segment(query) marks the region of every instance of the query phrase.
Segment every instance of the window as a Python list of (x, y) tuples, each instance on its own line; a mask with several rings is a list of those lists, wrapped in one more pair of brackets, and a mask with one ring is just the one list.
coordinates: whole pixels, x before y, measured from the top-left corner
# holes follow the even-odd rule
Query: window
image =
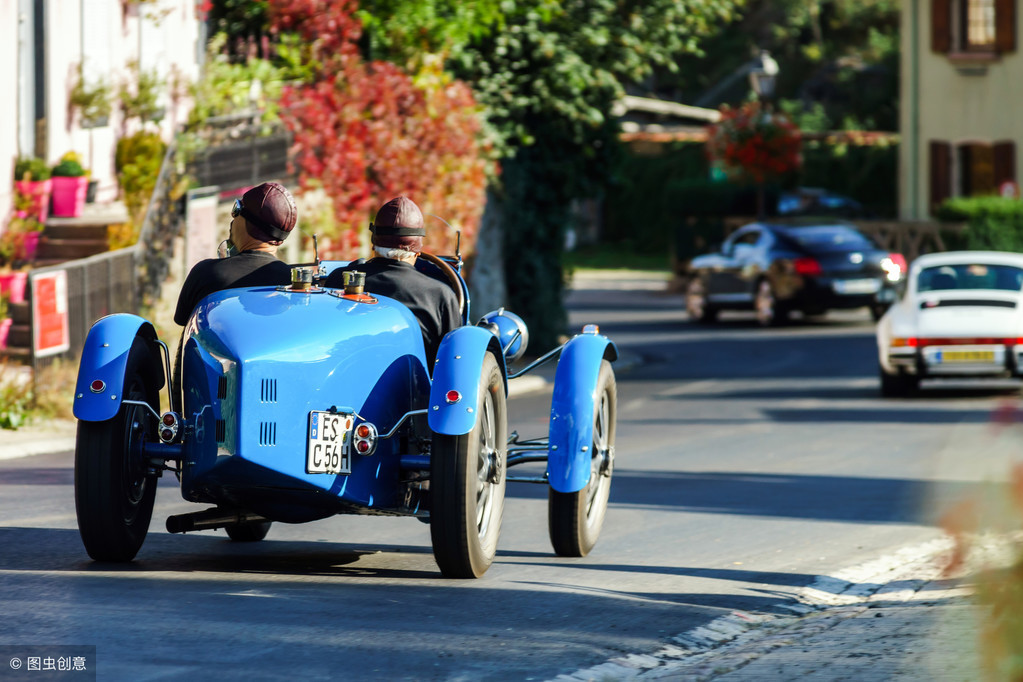
[(952, 55), (986, 55), (993, 59), (1001, 54), (1016, 51), (1016, 0), (931, 0), (932, 51)]
[(932, 210), (946, 199), (955, 196), (974, 196), (996, 194), (1004, 182), (1016, 180), (1015, 142), (1003, 141), (992, 143), (971, 141), (955, 145), (942, 141), (930, 141), (930, 205)]
[(922, 270), (917, 281), (918, 292), (959, 289), (982, 289), (1012, 291), (1019, 291), (1023, 285), (1023, 272), (1020, 268), (1008, 265), (977, 263), (964, 263), (930, 267)]
[(976, 50), (985, 51), (991, 51), (995, 49), (996, 32), (995, 13), (995, 0), (961, 0), (960, 5), (961, 15), (960, 26), (962, 27), (960, 48), (966, 51)]

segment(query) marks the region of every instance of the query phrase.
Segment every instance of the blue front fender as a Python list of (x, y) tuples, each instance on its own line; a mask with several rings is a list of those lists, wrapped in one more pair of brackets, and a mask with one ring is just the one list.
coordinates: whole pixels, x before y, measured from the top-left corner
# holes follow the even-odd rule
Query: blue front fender
[[(447, 435), (463, 435), (471, 431), (476, 422), (480, 379), (483, 361), (488, 350), (493, 352), (501, 368), (507, 395), (507, 375), (504, 360), (497, 337), (482, 327), (465, 326), (456, 329), (446, 335), (439, 346), (436, 363), (434, 367), (428, 410), (428, 423), (432, 432)], [(461, 394), (461, 398), (456, 404), (448, 404), (446, 394), (452, 389)]]
[[(148, 340), (155, 343), (157, 336), (152, 324), (139, 316), (128, 314), (114, 314), (98, 320), (91, 328), (85, 342), (77, 380), (73, 405), (73, 415), (81, 421), (104, 421), (112, 418), (120, 411), (127, 359), (135, 337), (140, 334)], [(154, 370), (154, 379), (158, 381), (156, 388), (162, 388), (164, 375), (161, 367), (160, 371)], [(103, 389), (97, 393), (90, 388), (96, 380), (103, 381)]]
[(565, 493), (577, 492), (585, 487), (589, 479), (598, 375), (602, 359), (614, 360), (618, 358), (616, 346), (604, 336), (586, 333), (573, 338), (564, 346), (556, 369), (549, 430), (548, 481), (553, 490)]

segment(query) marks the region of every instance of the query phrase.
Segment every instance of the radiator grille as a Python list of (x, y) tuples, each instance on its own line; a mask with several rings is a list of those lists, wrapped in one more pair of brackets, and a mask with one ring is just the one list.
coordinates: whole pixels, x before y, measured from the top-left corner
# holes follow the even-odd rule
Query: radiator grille
[(276, 443), (276, 422), (260, 422), (260, 429), (259, 444), (262, 446), (274, 446)]
[(277, 379), (261, 379), (261, 402), (266, 403), (277, 403)]
[(226, 436), (226, 424), (225, 420), (221, 419), (217, 419), (215, 423), (216, 436), (216, 440), (219, 444), (225, 442)]
[(226, 376), (220, 376), (218, 380), (217, 398), (221, 400), (225, 399), (227, 396), (227, 380)]

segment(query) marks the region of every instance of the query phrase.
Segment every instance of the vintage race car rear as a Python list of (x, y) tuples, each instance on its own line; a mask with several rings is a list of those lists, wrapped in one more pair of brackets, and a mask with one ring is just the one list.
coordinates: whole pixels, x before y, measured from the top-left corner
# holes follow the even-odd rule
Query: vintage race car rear
[[(85, 343), (73, 405), (79, 426), (76, 448), (76, 507), (82, 540), (90, 556), (99, 561), (131, 561), (148, 533), (158, 477), (170, 471), (180, 480), (182, 497), (208, 508), (167, 518), (167, 531), (178, 533), (223, 527), (234, 541), (261, 541), (273, 522), (302, 523), (342, 513), (414, 516), (430, 524), (434, 556), (444, 576), (481, 577), (493, 561), (503, 517), (506, 482), (540, 483), (549, 488), (549, 532), (556, 554), (584, 557), (593, 547), (603, 525), (613, 469), (617, 397), (612, 363), (618, 353), (593, 325), (514, 374), (508, 369), (525, 351), (529, 333), (521, 319), (502, 309), (483, 316), (476, 325), (468, 325), (468, 291), (456, 268), (461, 261), (422, 254), (424, 271), (449, 283), (458, 295), (463, 324), (442, 338), (434, 366), (428, 368), (421, 329), (413, 313), (398, 301), (364, 290), (356, 276), (340, 290), (319, 286), (306, 267), (293, 268), (294, 285), (229, 289), (204, 298), (184, 328), (177, 364), (149, 321), (133, 315), (112, 315), (95, 322)], [(556, 359), (549, 434), (524, 440), (506, 424), (508, 381)], [(511, 476), (508, 468), (531, 462), (547, 462), (542, 476)], [(160, 389), (168, 385), (168, 409), (160, 413)]]
[(415, 318), (405, 306), (383, 297), (345, 297), (342, 290), (293, 291), (270, 287), (218, 293), (204, 300), (187, 326), (182, 357), (183, 414), (198, 414), (194, 437), (188, 441), (181, 473), (182, 493), (187, 500), (243, 507), (275, 521), (302, 522), (344, 511), (414, 513), (404, 503), (399, 464), (402, 438), (378, 439), (378, 429), (389, 430), (409, 411), (425, 407), (430, 387), (421, 333)]

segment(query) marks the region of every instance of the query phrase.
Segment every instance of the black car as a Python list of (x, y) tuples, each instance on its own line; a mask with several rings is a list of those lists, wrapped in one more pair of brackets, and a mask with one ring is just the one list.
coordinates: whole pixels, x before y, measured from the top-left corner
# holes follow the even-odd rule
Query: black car
[(902, 255), (884, 250), (852, 224), (840, 220), (819, 218), (760, 222), (746, 225), (731, 234), (718, 252), (694, 258), (689, 267), (689, 279), (686, 290), (686, 308), (691, 320), (712, 323), (720, 310), (755, 310), (759, 323), (768, 325), (783, 322), (791, 311), (797, 310), (806, 315), (820, 315), (830, 309), (869, 308), (876, 321), (895, 299), (896, 287), (905, 276), (906, 262)]

